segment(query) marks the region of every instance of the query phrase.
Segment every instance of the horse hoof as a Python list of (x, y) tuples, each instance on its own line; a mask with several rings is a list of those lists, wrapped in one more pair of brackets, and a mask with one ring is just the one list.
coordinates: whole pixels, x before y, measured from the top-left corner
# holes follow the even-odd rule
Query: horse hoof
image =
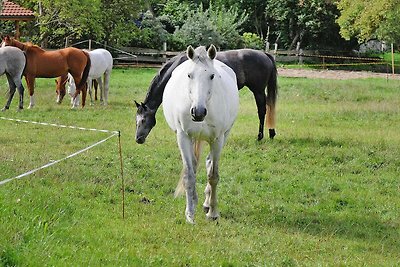
[(276, 132), (275, 129), (269, 129), (269, 138), (272, 139), (276, 136)]
[(194, 226), (195, 223), (194, 218), (192, 216), (188, 216), (187, 214), (186, 219), (186, 220), (189, 224), (193, 224)]
[(206, 216), (207, 220), (211, 221), (215, 221), (218, 220), (219, 216), (219, 214), (217, 213), (215, 214), (207, 214)]
[(258, 135), (258, 141), (262, 140), (263, 138), (263, 133), (260, 132)]
[(203, 211), (207, 214), (209, 212), (210, 208), (211, 207), (203, 206)]

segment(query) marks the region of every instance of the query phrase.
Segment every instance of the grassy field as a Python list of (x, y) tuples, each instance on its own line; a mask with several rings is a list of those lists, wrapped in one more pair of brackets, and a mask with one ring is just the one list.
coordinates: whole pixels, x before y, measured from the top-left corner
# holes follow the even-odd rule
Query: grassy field
[[(364, 266), (398, 266), (400, 262), (400, 130), (400, 82), (376, 79), (339, 81), (279, 77), (280, 88), (276, 139), (256, 142), (258, 123), (255, 104), (251, 92), (246, 89), (240, 91), (240, 112), (222, 156), (220, 165), (219, 206), (221, 217), (218, 222), (207, 222), (199, 204), (195, 226), (187, 224), (184, 217), (185, 198), (172, 198), (182, 168), (175, 135), (167, 126), (161, 111), (157, 114), (157, 124), (144, 145), (137, 145), (134, 140), (135, 131), (133, 99), (144, 100), (149, 82), (157, 70), (149, 69), (117, 69), (112, 72), (109, 106), (88, 106), (83, 110), (70, 110), (68, 100), (57, 106), (53, 79), (38, 79), (36, 88), (37, 106), (32, 110), (16, 111), (17, 97), (13, 101), (11, 109), (0, 116), (102, 129), (120, 130), (124, 163), (126, 214), (122, 220), (121, 180), (116, 137), (84, 153), (21, 179), (0, 186), (0, 266), (291, 266)], [(0, 120), (0, 181), (20, 174), (54, 160), (62, 158), (105, 138), (108, 134), (34, 125)], [(201, 204), (205, 183), (204, 152), (197, 185)], [(3, 76), (0, 80), (0, 105), (5, 103), (6, 80)], [(26, 97), (25, 108), (30, 100)]]

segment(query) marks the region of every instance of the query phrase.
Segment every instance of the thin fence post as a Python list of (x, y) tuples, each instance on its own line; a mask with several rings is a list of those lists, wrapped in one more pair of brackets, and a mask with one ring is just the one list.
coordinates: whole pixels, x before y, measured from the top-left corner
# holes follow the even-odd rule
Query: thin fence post
[(65, 40), (65, 48), (68, 47), (69, 43), (69, 37), (66, 37)]
[(267, 40), (265, 48), (266, 53), (267, 52), (269, 52), (270, 48), (270, 44)]
[(274, 45), (274, 60), (276, 61), (277, 52), (278, 48), (278, 44), (276, 42)]
[(163, 57), (166, 62), (166, 56), (167, 58), (166, 54), (167, 50), (167, 43), (165, 42), (163, 42)]
[(394, 76), (395, 72), (394, 57), (394, 46), (392, 42), (391, 47), (392, 61), (392, 73)]
[(125, 219), (125, 185), (123, 167), (122, 149), (121, 144), (121, 133), (122, 132), (118, 131), (118, 140), (119, 154), (120, 164), (121, 180), (122, 186), (121, 184), (122, 198), (122, 218)]
[(92, 41), (93, 40), (89, 39), (88, 46), (88, 50), (91, 51), (92, 47)]

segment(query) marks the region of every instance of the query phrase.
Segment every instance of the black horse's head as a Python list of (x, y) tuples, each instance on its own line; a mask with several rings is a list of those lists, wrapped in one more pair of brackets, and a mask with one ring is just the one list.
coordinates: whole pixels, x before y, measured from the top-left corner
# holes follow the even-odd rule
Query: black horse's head
[(138, 102), (134, 101), (136, 105), (137, 109), (136, 118), (136, 142), (139, 144), (143, 144), (145, 141), (152, 128), (156, 125), (156, 120), (155, 116), (156, 110), (150, 109), (146, 104), (142, 103), (139, 104)]

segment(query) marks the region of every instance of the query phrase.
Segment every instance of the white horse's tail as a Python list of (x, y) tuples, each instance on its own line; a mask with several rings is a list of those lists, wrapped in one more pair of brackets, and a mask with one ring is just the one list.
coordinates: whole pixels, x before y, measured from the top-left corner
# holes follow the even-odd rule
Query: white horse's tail
[[(199, 164), (200, 154), (201, 156), (203, 142), (202, 141), (198, 141), (196, 140), (193, 146), (194, 146), (194, 152), (195, 160), (194, 165), (195, 163), (194, 169), (195, 167), (195, 173), (197, 172), (197, 168)], [(184, 170), (182, 170), (180, 179), (177, 186), (175, 190), (174, 196), (175, 198), (180, 196), (184, 194), (185, 192), (185, 186), (183, 178), (184, 176)]]

